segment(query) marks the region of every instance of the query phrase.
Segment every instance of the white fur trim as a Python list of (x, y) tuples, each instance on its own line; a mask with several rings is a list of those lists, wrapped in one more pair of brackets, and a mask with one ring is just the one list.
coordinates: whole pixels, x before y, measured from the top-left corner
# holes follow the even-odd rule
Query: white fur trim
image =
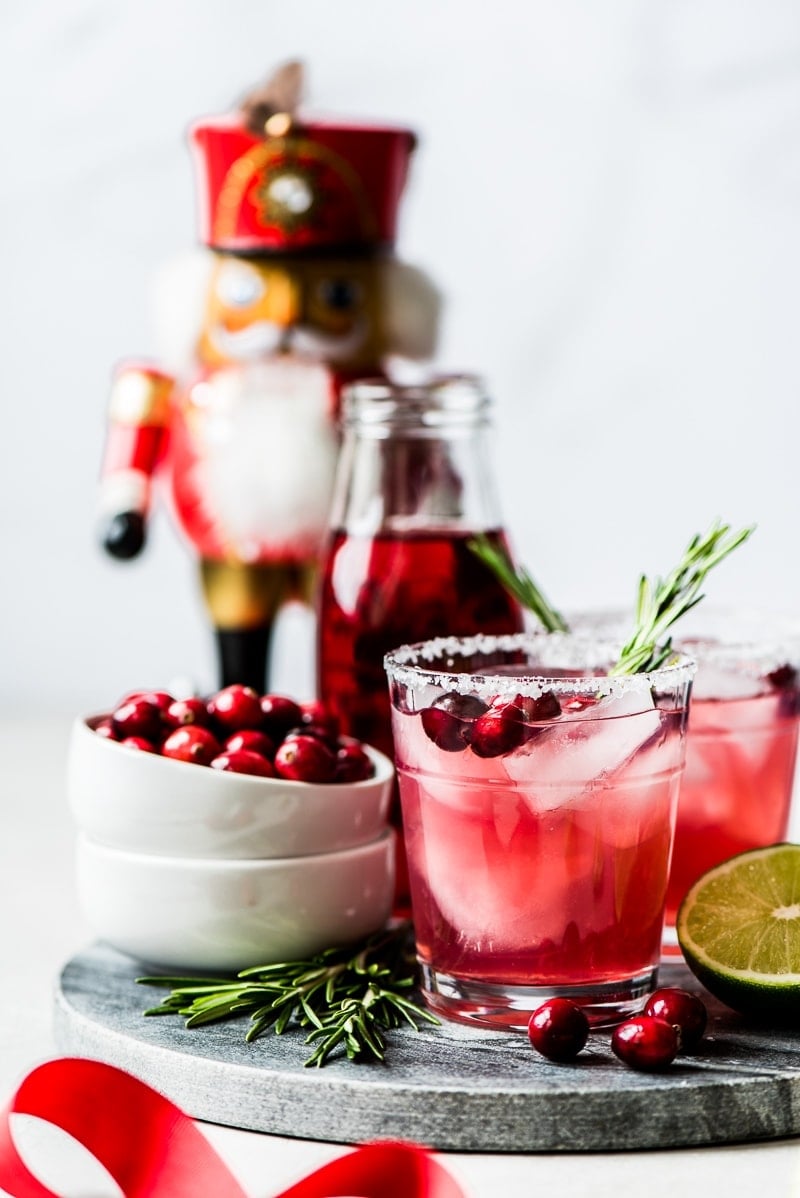
[(147, 510), (150, 494), (150, 481), (146, 474), (137, 470), (119, 470), (107, 476), (101, 481), (98, 502), (99, 515), (109, 516), (128, 511), (143, 513)]
[(217, 528), (221, 539), (245, 562), (289, 550), (301, 555), (315, 552), (327, 527), (339, 443), (331, 414), (331, 378), (324, 368), (288, 360), (268, 363), (219, 371), (200, 385), (202, 404), (192, 410), (191, 423), (197, 429), (199, 457), (195, 469), (198, 496)]

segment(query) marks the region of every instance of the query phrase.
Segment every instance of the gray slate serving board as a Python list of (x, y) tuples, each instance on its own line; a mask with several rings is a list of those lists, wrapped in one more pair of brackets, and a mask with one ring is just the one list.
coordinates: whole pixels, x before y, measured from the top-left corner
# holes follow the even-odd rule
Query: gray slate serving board
[[(608, 1032), (596, 1032), (574, 1065), (555, 1066), (534, 1053), (524, 1037), (454, 1026), (393, 1032), (386, 1063), (358, 1065), (336, 1059), (320, 1070), (302, 1067), (307, 1051), (300, 1031), (244, 1043), (245, 1020), (186, 1030), (180, 1017), (142, 1018), (142, 1010), (158, 1001), (163, 992), (134, 984), (146, 967), (102, 945), (95, 945), (66, 964), (56, 991), (56, 1041), (63, 1053), (98, 1059), (130, 1071), (170, 1098), (194, 1118), (249, 1130), (340, 1143), (361, 1143), (384, 1139), (405, 1140), (441, 1150), (495, 1152), (624, 1150), (711, 1144), (795, 1136), (800, 1130), (800, 1032), (749, 1027), (702, 991), (710, 1013), (709, 1033), (700, 1055), (679, 1058), (666, 1074), (641, 1074), (622, 1066), (610, 1051)], [(682, 964), (663, 968), (661, 983), (702, 990)]]

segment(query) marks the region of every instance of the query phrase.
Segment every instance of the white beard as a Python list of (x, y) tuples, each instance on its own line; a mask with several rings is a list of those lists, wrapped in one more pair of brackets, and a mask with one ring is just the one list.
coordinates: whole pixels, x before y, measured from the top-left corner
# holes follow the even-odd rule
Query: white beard
[(245, 562), (282, 555), (303, 558), (316, 553), (327, 527), (339, 443), (332, 414), (331, 377), (324, 368), (290, 359), (273, 361), (222, 369), (192, 388), (189, 418), (199, 455), (196, 465), (199, 496), (228, 550)]

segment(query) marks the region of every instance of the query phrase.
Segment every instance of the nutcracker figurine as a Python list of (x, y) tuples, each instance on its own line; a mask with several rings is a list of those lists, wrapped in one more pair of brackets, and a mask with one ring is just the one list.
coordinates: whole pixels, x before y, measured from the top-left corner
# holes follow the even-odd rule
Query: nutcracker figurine
[[(103, 547), (117, 559), (131, 559), (144, 548), (153, 482), (166, 481), (175, 518), (198, 555), (203, 594), (217, 639), (220, 685), (239, 682), (264, 690), (272, 626), (281, 604), (292, 598), (307, 599), (327, 521), (338, 444), (337, 419), (339, 386), (355, 377), (385, 374), (389, 358), (424, 359), (433, 354), (439, 302), (435, 288), (422, 272), (399, 262), (393, 255), (397, 212), (416, 138), (407, 129), (307, 119), (299, 113), (303, 69), (291, 62), (227, 116), (199, 121), (190, 131), (200, 195), (201, 239), (205, 246), (199, 317), (166, 363), (123, 363), (113, 381), (100, 499)], [(187, 325), (185, 297), (161, 303), (168, 324)]]

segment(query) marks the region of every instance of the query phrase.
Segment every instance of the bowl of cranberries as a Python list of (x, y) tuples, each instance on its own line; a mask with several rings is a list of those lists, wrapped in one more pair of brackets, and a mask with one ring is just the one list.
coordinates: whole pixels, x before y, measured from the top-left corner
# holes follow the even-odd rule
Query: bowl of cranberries
[(164, 691), (137, 691), (125, 696), (109, 713), (76, 720), (73, 728), (68, 759), (67, 790), (74, 821), (88, 839), (112, 848), (167, 856), (230, 859), (286, 858), (344, 850), (373, 842), (386, 828), (394, 770), (387, 756), (340, 733), (335, 716), (317, 702), (300, 703), (279, 694), (260, 695), (246, 686), (229, 686), (206, 698), (175, 698)]
[(281, 694), (260, 695), (246, 686), (228, 686), (207, 698), (177, 698), (163, 691), (133, 691), (109, 712), (75, 721), (68, 759), (68, 797), (78, 830), (77, 882), (82, 911), (99, 938), (118, 949), (154, 965), (193, 970), (230, 970), (309, 955), (333, 944), (352, 942), (382, 927), (390, 915), (394, 891), (395, 834), (387, 825), (394, 770), (387, 756), (340, 734), (335, 717), (317, 702), (299, 703)]

